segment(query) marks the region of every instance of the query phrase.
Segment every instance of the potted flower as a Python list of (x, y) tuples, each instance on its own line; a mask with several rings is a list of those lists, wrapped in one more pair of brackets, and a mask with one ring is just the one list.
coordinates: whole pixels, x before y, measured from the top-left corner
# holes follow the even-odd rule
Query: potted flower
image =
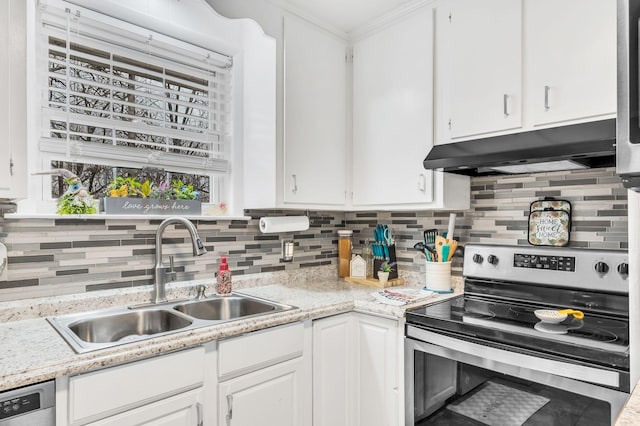
[(389, 278), (389, 274), (392, 270), (393, 272), (393, 266), (397, 263), (395, 262), (390, 262), (386, 261), (381, 264), (381, 265), (378, 271), (378, 279), (381, 284), (386, 284)]

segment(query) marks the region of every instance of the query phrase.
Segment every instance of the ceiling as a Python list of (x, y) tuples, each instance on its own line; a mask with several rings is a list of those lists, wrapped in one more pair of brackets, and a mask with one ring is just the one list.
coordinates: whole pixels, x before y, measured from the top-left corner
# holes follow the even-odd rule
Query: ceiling
[(346, 33), (349, 33), (374, 19), (384, 15), (399, 7), (416, 0), (281, 0), (279, 3), (290, 6), (291, 9), (299, 10), (333, 26), (335, 28)]

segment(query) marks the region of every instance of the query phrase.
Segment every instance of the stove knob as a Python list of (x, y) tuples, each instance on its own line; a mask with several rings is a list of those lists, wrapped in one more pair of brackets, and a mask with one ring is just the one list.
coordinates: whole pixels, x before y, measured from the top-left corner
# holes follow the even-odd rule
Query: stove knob
[(477, 254), (474, 254), (472, 259), (474, 263), (480, 264), (482, 263), (484, 259), (483, 259), (482, 255), (475, 253)]
[(603, 275), (609, 272), (609, 265), (605, 263), (600, 261), (595, 264), (595, 271), (599, 274)]
[(626, 279), (628, 276), (628, 263), (625, 262), (618, 265), (617, 268), (618, 273), (624, 278)]
[(494, 266), (498, 264), (498, 258), (494, 255), (489, 255), (487, 259), (487, 260), (490, 264)]

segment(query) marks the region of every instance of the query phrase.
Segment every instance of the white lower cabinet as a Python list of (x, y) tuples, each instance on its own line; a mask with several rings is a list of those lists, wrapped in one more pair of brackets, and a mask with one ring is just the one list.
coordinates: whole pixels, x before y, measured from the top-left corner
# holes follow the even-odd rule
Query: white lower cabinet
[(353, 315), (347, 313), (313, 321), (313, 422), (314, 426), (352, 425), (353, 387), (353, 382), (350, 378), (354, 363), (352, 342), (353, 328)]
[(137, 425), (156, 424), (176, 426), (189, 425), (197, 426), (203, 424), (203, 395), (205, 352), (203, 347), (195, 348), (74, 376), (67, 376), (56, 379), (56, 425)]
[(176, 396), (164, 399), (154, 403), (88, 424), (94, 426), (136, 426), (140, 425), (167, 426), (201, 426), (204, 424), (203, 419), (203, 392), (201, 388), (196, 390), (183, 393)]
[(218, 346), (218, 426), (252, 426), (256, 425), (275, 426), (311, 426), (311, 322), (307, 321), (260, 331), (246, 335), (221, 341)]
[(314, 321), (313, 332), (313, 385), (314, 426), (344, 425), (349, 426), (389, 426), (401, 424), (400, 402), (401, 356), (401, 323), (397, 320), (357, 313), (347, 313)]
[(305, 420), (307, 416), (303, 409), (304, 387), (310, 383), (304, 377), (304, 368), (302, 356), (294, 359), (235, 378), (219, 384), (219, 399), (218, 426), (250, 426), (259, 425), (296, 426), (310, 423)]

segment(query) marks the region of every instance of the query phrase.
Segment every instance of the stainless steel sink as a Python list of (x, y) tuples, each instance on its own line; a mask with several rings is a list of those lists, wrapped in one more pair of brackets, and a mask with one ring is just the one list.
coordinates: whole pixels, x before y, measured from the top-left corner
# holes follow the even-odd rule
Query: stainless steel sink
[(226, 296), (190, 302), (177, 305), (173, 308), (195, 318), (206, 320), (223, 321), (238, 318), (240, 318), (282, 310), (283, 305), (237, 295)]
[(176, 332), (187, 328), (193, 324), (193, 319), (167, 308), (157, 309), (159, 308), (139, 309), (118, 308), (106, 310), (67, 315), (48, 319), (49, 321), (76, 352), (80, 353), (113, 346)]
[(66, 315), (47, 319), (76, 352), (81, 353), (193, 329), (246, 318), (294, 309), (296, 307), (237, 293), (226, 296), (216, 296), (198, 300), (174, 302), (156, 305), (147, 305), (140, 307), (120, 308)]
[(91, 343), (108, 343), (135, 340), (141, 337), (177, 330), (191, 325), (193, 321), (167, 310), (138, 310), (119, 314), (103, 316), (82, 320), (69, 324), (68, 328), (83, 341)]

